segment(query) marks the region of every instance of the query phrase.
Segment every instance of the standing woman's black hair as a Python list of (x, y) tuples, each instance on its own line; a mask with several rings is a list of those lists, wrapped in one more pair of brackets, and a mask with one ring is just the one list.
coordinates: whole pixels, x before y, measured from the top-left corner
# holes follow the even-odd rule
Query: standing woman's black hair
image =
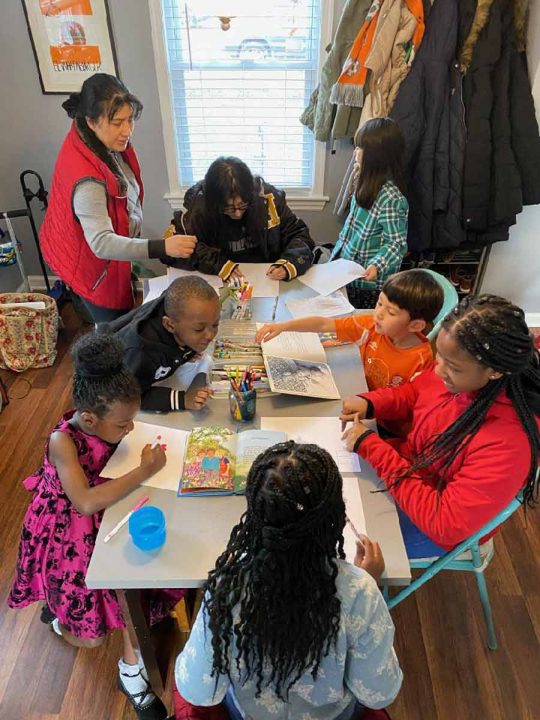
[(388, 117), (371, 119), (361, 126), (355, 136), (355, 143), (362, 151), (360, 171), (355, 192), (356, 201), (359, 206), (369, 210), (373, 205), (382, 187), (386, 181), (391, 180), (398, 188), (402, 194), (406, 194), (404, 175), (404, 158), (405, 142), (399, 126), (395, 121)]
[[(245, 666), (243, 681), (256, 678), (258, 697), (262, 691), (264, 670), (271, 668), (271, 674), (264, 687), (269, 686), (285, 701), (289, 688), (308, 669), (316, 679), (321, 659), (336, 640), (340, 621), (340, 602), (336, 594), (337, 558), (344, 558), (343, 543), (345, 508), (342, 493), (342, 480), (335, 462), (326, 451), (314, 445), (298, 445), (293, 441), (276, 445), (259, 455), (249, 472), (246, 489), (247, 511), (233, 530), (226, 550), (218, 559), (208, 578), (204, 602), (208, 617), (213, 649), (213, 675), (224, 674), (231, 677), (229, 651), (232, 646), (237, 649), (236, 667)], [(239, 604), (239, 623), (233, 624), (233, 608)]]
[(102, 419), (113, 402), (132, 402), (140, 399), (141, 393), (139, 385), (134, 377), (124, 364), (124, 345), (112, 334), (100, 334), (88, 333), (76, 342), (71, 352), (74, 368), (73, 389), (72, 394), (75, 407), (78, 411), (90, 411)]
[(62, 105), (68, 116), (74, 120), (79, 134), (85, 143), (111, 170), (119, 179), (125, 190), (125, 181), (116, 161), (113, 156), (97, 137), (86, 121), (86, 117), (93, 121), (98, 121), (102, 116), (112, 121), (116, 113), (126, 104), (131, 106), (135, 121), (139, 118), (143, 109), (143, 105), (137, 97), (131, 93), (121, 80), (114, 76), (104, 73), (97, 73), (84, 81), (80, 92), (71, 93), (69, 97)]
[(536, 421), (540, 414), (540, 356), (526, 323), (523, 310), (503, 298), (488, 294), (476, 297), (468, 296), (444, 319), (442, 327), (451, 333), (459, 345), (481, 364), (502, 373), (502, 378), (490, 380), (477, 394), (465, 411), (443, 432), (435, 436), (431, 442), (415, 460), (406, 475), (396, 478), (396, 483), (420, 469), (440, 462), (438, 490), (443, 488), (448, 470), (457, 455), (466, 447), (483, 424), (487, 414), (503, 389), (514, 407), (530, 445), (530, 469), (523, 488), (523, 496), (526, 503), (531, 506), (537, 501), (539, 487), (538, 472), (540, 457), (540, 432)]
[[(220, 240), (223, 249), (228, 249), (228, 236), (235, 237), (233, 229), (239, 222), (243, 222), (252, 238), (261, 238), (266, 230), (268, 215), (264, 199), (261, 195), (262, 179), (254, 176), (248, 166), (239, 157), (218, 157), (209, 167), (204, 178), (204, 203), (200, 213), (193, 216), (194, 228), (201, 224), (206, 226), (206, 234), (216, 237)], [(248, 206), (242, 219), (237, 221), (224, 214), (224, 209), (231, 201), (234, 196), (239, 196)]]

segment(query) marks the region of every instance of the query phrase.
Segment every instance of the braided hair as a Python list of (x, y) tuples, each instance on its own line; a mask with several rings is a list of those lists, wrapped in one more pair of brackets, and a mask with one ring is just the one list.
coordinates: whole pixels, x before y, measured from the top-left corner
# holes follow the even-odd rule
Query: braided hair
[[(316, 679), (321, 660), (336, 641), (340, 620), (340, 602), (336, 594), (337, 558), (344, 558), (343, 543), (345, 508), (342, 493), (342, 480), (334, 460), (325, 450), (311, 444), (297, 444), (292, 441), (275, 445), (258, 456), (248, 474), (246, 490), (247, 510), (232, 531), (228, 545), (209, 574), (204, 601), (212, 637), (214, 677), (225, 673), (231, 680), (231, 666), (229, 655), (233, 633), (237, 672), (244, 663), (243, 682), (256, 678), (256, 697), (263, 689), (263, 671), (270, 669), (270, 676), (264, 683), (265, 687), (271, 687), (279, 698), (286, 701), (289, 689), (308, 669)], [(233, 622), (233, 609), (238, 606), (238, 623)]]
[(451, 333), (461, 348), (483, 365), (501, 373), (502, 377), (489, 381), (477, 394), (466, 410), (444, 431), (436, 435), (415, 460), (406, 474), (395, 479), (396, 483), (415, 472), (436, 462), (440, 463), (438, 491), (444, 486), (449, 468), (456, 457), (466, 448), (483, 424), (487, 414), (501, 392), (504, 391), (513, 404), (530, 445), (530, 469), (524, 484), (523, 497), (527, 505), (534, 506), (538, 496), (538, 469), (540, 457), (540, 435), (536, 418), (540, 416), (540, 356), (533, 343), (533, 339), (526, 324), (523, 310), (503, 298), (493, 295), (485, 294), (477, 297), (468, 296), (444, 319), (442, 327)]
[(78, 340), (72, 350), (72, 359), (74, 364), (73, 395), (74, 405), (78, 411), (86, 410), (95, 413), (99, 418), (103, 418), (112, 403), (117, 402), (130, 402), (140, 399), (140, 388), (134, 376), (128, 371), (123, 362), (124, 348), (121, 342), (114, 336), (110, 334), (99, 334), (89, 333)]

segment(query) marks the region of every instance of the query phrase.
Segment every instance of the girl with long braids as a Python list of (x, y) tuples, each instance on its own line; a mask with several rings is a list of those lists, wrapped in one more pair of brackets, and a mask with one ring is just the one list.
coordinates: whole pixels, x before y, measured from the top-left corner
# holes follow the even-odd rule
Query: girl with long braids
[[(346, 445), (370, 463), (395, 499), (400, 509), (400, 522), (410, 558), (438, 556), (458, 544), (491, 520), (522, 490), (525, 504), (532, 506), (538, 498), (538, 471), (540, 456), (540, 360), (522, 310), (503, 298), (488, 294), (465, 298), (445, 320), (437, 339), (437, 355), (434, 367), (425, 371), (412, 382), (399, 387), (382, 389), (344, 400), (341, 420), (354, 423), (344, 434)], [(372, 417), (413, 423), (406, 439), (383, 441), (360, 421)]]
[[(167, 716), (166, 708), (158, 697), (153, 694), (141, 656), (131, 643), (116, 591), (90, 590), (84, 582), (104, 510), (156, 473), (165, 465), (166, 455), (160, 446), (142, 448), (140, 464), (129, 472), (115, 479), (102, 478), (100, 474), (119, 443), (133, 428), (133, 419), (140, 407), (140, 387), (123, 364), (124, 347), (111, 335), (85, 335), (75, 345), (72, 352), (75, 369), (73, 385), (74, 410), (64, 415), (48, 438), (42, 468), (23, 483), (33, 494), (23, 522), (16, 575), (8, 600), (11, 608), (23, 608), (34, 602), (44, 602), (40, 618), (67, 642), (78, 647), (96, 647), (102, 644), (107, 634), (116, 629), (123, 630), (123, 655), (118, 664), (118, 687), (128, 698), (141, 720), (158, 720)], [(164, 617), (186, 591), (180, 590), (149, 591), (150, 621), (154, 622)]]
[(394, 627), (374, 577), (378, 578), (385, 566), (377, 544), (365, 539), (353, 566), (344, 560), (343, 531), (346, 520), (341, 477), (332, 456), (317, 446), (296, 444), (292, 441), (274, 446), (258, 456), (249, 473), (246, 486), (247, 511), (233, 530), (227, 548), (218, 559), (208, 578), (204, 600), (188, 643), (176, 662), (176, 687), (187, 701), (199, 706), (217, 705), (225, 698), (231, 717), (252, 717), (258, 720), (345, 719), (359, 716), (357, 704), (380, 709), (394, 701), (403, 679), (393, 648)]

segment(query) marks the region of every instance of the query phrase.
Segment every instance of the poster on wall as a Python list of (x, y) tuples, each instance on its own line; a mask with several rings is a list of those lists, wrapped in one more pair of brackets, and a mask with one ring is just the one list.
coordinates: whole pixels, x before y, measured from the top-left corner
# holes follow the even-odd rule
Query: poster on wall
[(117, 76), (117, 67), (110, 23), (110, 19), (106, 0), (22, 0), (43, 94), (66, 94), (79, 91), (85, 79), (97, 72), (104, 72)]

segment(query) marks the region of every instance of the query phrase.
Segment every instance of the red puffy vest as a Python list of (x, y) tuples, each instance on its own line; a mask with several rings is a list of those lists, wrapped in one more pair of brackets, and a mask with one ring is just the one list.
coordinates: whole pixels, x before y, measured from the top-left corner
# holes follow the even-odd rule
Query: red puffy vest
[[(73, 195), (78, 183), (86, 179), (96, 179), (106, 188), (108, 213), (115, 233), (129, 237), (129, 221), (126, 195), (121, 195), (117, 178), (102, 160), (85, 145), (73, 124), (62, 145), (55, 165), (48, 207), (40, 232), (40, 242), (43, 254), (49, 266), (74, 292), (96, 305), (113, 309), (129, 309), (134, 305), (131, 284), (131, 262), (100, 259), (93, 253), (85, 239), (81, 226), (73, 211)], [(141, 201), (144, 195), (138, 160), (131, 145), (122, 155), (133, 171), (139, 185)]]

